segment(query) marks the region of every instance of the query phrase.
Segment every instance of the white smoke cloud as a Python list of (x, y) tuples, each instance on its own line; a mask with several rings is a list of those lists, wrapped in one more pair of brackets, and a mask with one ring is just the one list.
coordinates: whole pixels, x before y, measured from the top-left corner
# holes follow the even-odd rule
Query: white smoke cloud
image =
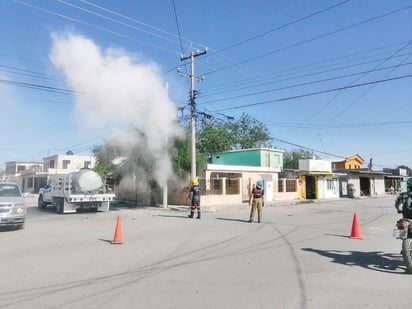
[[(56, 33), (52, 35), (53, 42), (50, 57), (54, 65), (64, 73), (68, 84), (75, 93), (75, 99), (76, 115), (89, 125), (96, 128), (114, 126), (133, 127), (144, 133), (142, 143), (156, 160), (159, 184), (163, 185), (171, 172), (170, 161), (165, 154), (165, 143), (172, 140), (181, 133), (176, 123), (176, 110), (173, 102), (169, 99), (165, 82), (161, 78), (158, 68), (152, 63), (139, 63), (135, 57), (120, 49), (111, 49), (103, 50), (91, 40), (80, 35)], [(125, 149), (130, 141), (125, 137)]]

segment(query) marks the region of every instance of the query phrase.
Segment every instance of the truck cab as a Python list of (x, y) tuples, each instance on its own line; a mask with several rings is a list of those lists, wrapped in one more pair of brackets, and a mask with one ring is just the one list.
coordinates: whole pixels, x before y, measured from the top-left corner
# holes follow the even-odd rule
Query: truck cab
[(52, 204), (52, 194), (51, 196), (52, 185), (49, 183), (43, 187), (39, 189), (38, 203), (38, 207), (41, 208), (46, 208), (47, 206)]

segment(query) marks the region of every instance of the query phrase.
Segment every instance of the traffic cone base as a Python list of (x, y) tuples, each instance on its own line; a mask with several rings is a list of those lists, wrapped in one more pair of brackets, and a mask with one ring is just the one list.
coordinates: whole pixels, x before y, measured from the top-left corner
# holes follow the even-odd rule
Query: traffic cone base
[(361, 232), (359, 223), (358, 218), (356, 213), (355, 213), (353, 218), (353, 222), (352, 227), (350, 238), (355, 239), (363, 239), (363, 237)]
[(123, 242), (122, 237), (122, 233), (121, 220), (120, 216), (117, 216), (117, 218), (115, 232), (113, 242), (112, 240), (111, 244), (122, 244)]

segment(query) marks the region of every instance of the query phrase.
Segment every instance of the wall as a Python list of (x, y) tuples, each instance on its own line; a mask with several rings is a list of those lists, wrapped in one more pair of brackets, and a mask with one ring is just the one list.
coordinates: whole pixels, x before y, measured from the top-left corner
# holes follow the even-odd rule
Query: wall
[(266, 148), (260, 148), (256, 149), (233, 151), (213, 154), (211, 158), (212, 164), (229, 165), (248, 166), (265, 167), (269, 167), (277, 169), (281, 169), (283, 166), (283, 150), (274, 149)]
[[(52, 174), (67, 174), (71, 172), (75, 172), (80, 170), (80, 169), (85, 167), (85, 162), (90, 162), (89, 168), (94, 168), (95, 164), (95, 158), (92, 156), (88, 156), (66, 155), (56, 155), (44, 158), (44, 169), (47, 173)], [(70, 161), (70, 162), (65, 169), (62, 162), (66, 160)], [(54, 166), (52, 169), (50, 166), (51, 161), (54, 161)]]
[(331, 162), (329, 161), (323, 160), (303, 159), (305, 160), (300, 159), (299, 162), (299, 170), (310, 172), (312, 171), (315, 172), (331, 172)]
[[(329, 177), (324, 177), (323, 182), (323, 190), (324, 194), (323, 198), (327, 199), (330, 198), (339, 198), (339, 183), (337, 178)], [(329, 185), (328, 183), (329, 181)]]

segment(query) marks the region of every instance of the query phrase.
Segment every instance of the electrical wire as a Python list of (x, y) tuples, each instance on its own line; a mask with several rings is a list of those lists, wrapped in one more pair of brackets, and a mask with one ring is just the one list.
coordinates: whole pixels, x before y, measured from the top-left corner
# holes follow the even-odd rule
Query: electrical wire
[(384, 79), (367, 82), (353, 85), (335, 88), (319, 91), (293, 96), (272, 100), (265, 101), (237, 106), (218, 110), (219, 113), (223, 111), (240, 109), (252, 107), (284, 101), (302, 98), (321, 94), (326, 93), (338, 91), (345, 89), (349, 89), (366, 86), (368, 85), (375, 84), (392, 81), (408, 78), (412, 77), (412, 74), (408, 74), (406, 75), (398, 76), (391, 78)]
[(351, 1), (352, 0), (346, 0), (325, 8), (305, 16), (292, 21), (264, 32), (256, 35), (252, 37), (233, 44), (226, 47), (218, 50), (213, 53), (222, 53), (222, 52), (244, 44), (265, 36), (279, 30), (283, 29), (300, 22), (321, 14), (338, 7)]
[(146, 41), (136, 39), (133, 37), (116, 32), (96, 25), (81, 21), (81, 20), (70, 17), (50, 10), (33, 5), (25, 2), (21, 0), (11, 0), (13, 1), (21, 4), (47, 13), (53, 15), (57, 16), (61, 18), (69, 20), (73, 22), (99, 30), (120, 37), (149, 46), (169, 52), (173, 53), (174, 54), (178, 54), (178, 53), (172, 50), (165, 48), (161, 46), (146, 42)]
[(352, 28), (357, 27), (376, 20), (382, 18), (395, 14), (408, 9), (412, 8), (412, 5), (410, 5), (405, 7), (385, 13), (371, 18), (366, 19), (356, 23), (331, 31), (322, 34), (308, 39), (303, 40), (287, 46), (273, 50), (267, 53), (262, 54), (258, 56), (248, 58), (235, 64), (230, 65), (204, 73), (203, 75), (208, 75), (222, 71), (233, 67), (239, 65), (243, 64), (263, 58), (274, 54), (283, 51), (290, 49), (294, 47), (302, 45), (325, 37), (333, 35), (340, 32), (345, 31)]
[[(401, 66), (411, 65), (412, 62), (408, 62), (400, 64), (389, 66), (381, 68), (375, 68), (370, 70), (348, 74), (318, 80), (310, 81), (302, 83), (289, 85), (281, 87), (270, 89), (254, 92), (236, 96), (226, 97), (208, 101), (208, 103), (220, 102), (230, 100), (241, 98), (274, 92), (293, 88), (321, 83), (340, 79), (360, 75), (365, 76), (365, 74), (389, 69), (393, 68), (397, 68)], [(300, 78), (299, 76), (295, 78)], [(324, 71), (323, 73), (328, 71)], [(307, 76), (309, 75), (304, 75)]]

